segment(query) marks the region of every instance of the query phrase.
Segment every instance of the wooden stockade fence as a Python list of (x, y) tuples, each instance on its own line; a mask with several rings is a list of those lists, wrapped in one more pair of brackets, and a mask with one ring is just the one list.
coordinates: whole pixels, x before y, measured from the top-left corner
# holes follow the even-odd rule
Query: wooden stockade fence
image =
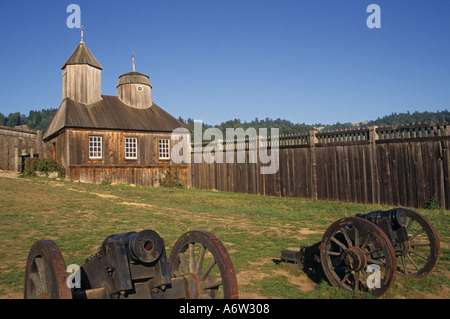
[[(261, 163), (250, 163), (249, 159), (250, 139), (239, 141), (223, 141), (223, 163), (207, 163), (203, 161), (195, 164), (194, 157), (199, 148), (192, 151), (191, 174), (191, 184), (194, 188), (276, 196), (282, 196), (359, 203), (369, 203), (424, 208), (432, 203), (450, 209), (450, 123), (434, 123), (392, 127), (376, 127), (334, 132), (321, 132), (313, 131), (308, 134), (282, 135), (278, 139), (279, 155), (279, 169), (275, 174), (267, 175), (260, 174)], [(231, 147), (234, 151), (235, 160), (232, 164), (225, 161), (225, 150)], [(237, 151), (245, 151), (245, 163), (236, 163)], [(270, 148), (274, 142), (268, 138), (261, 144)], [(202, 149), (208, 149), (205, 144)]]

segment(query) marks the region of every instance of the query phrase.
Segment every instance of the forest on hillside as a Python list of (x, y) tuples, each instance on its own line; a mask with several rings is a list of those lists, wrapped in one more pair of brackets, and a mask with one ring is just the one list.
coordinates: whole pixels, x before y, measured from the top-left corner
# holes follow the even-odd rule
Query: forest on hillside
[[(294, 123), (288, 120), (278, 118), (274, 119), (267, 118), (263, 119), (256, 118), (249, 122), (238, 119), (225, 121), (218, 125), (211, 125), (203, 122), (202, 126), (203, 130), (212, 127), (217, 127), (224, 133), (227, 128), (236, 128), (240, 127), (244, 129), (251, 127), (256, 129), (263, 128), (279, 128), (280, 135), (287, 134), (304, 134), (316, 128), (320, 128), (324, 131), (331, 131), (347, 129), (363, 128), (376, 125), (380, 127), (385, 126), (407, 125), (419, 123), (425, 123), (450, 122), (450, 112), (446, 109), (442, 111), (430, 112), (419, 112), (393, 113), (373, 120), (355, 124), (349, 123), (336, 123), (331, 125), (327, 125), (319, 123), (312, 124), (300, 123)], [(26, 125), (32, 130), (42, 130), (44, 133), (58, 109), (43, 109), (39, 111), (30, 111), (28, 115), (20, 114), (19, 112), (11, 113), (6, 116), (0, 113), (0, 126), (12, 127)], [(194, 121), (192, 118), (184, 119), (180, 116), (178, 120), (183, 123), (192, 130), (194, 129)]]
[[(330, 125), (319, 123), (312, 124), (298, 123), (294, 123), (290, 121), (279, 118), (275, 120), (268, 118), (261, 120), (257, 118), (250, 122), (244, 121), (243, 122), (239, 119), (229, 120), (218, 125), (210, 125), (203, 123), (204, 130), (210, 127), (218, 127), (224, 134), (226, 128), (234, 128), (241, 127), (245, 129), (252, 127), (257, 129), (262, 128), (279, 128), (280, 135), (287, 134), (303, 134), (315, 129), (319, 128), (324, 131), (348, 130), (358, 128), (366, 128), (372, 126), (376, 126), (380, 127), (387, 126), (408, 125), (420, 123), (435, 123), (450, 122), (450, 112), (446, 109), (442, 111), (430, 112), (420, 112), (392, 113), (374, 120), (357, 123), (337, 123)], [(194, 127), (194, 121), (192, 118), (184, 119), (180, 117), (179, 120), (192, 130)]]
[(11, 113), (6, 116), (0, 113), (0, 126), (12, 127), (24, 125), (27, 125), (29, 129), (34, 130), (41, 130), (44, 132), (48, 127), (57, 111), (57, 109), (43, 109), (39, 111), (30, 111), (28, 116), (24, 115), (19, 112)]

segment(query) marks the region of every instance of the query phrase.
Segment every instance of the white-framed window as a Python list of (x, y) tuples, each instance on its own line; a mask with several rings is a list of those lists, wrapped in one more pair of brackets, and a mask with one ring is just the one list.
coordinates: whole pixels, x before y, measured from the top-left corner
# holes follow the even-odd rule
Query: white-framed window
[(170, 147), (169, 139), (159, 139), (158, 142), (158, 155), (159, 159), (166, 160), (170, 159), (170, 150), (169, 145)]
[(125, 158), (128, 159), (137, 159), (137, 138), (125, 138)]
[(100, 136), (89, 136), (89, 158), (92, 159), (101, 159), (102, 157), (102, 137)]

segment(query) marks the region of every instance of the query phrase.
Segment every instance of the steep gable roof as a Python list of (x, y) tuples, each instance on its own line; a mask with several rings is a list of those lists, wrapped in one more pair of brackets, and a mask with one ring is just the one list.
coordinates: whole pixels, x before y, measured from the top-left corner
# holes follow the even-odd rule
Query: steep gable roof
[(157, 132), (171, 132), (177, 128), (185, 128), (187, 127), (153, 102), (151, 107), (144, 109), (133, 108), (123, 103), (115, 96), (102, 95), (102, 100), (89, 105), (85, 105), (77, 102), (69, 98), (64, 99), (59, 108), (50, 125), (42, 138), (47, 141), (57, 135), (65, 128), (80, 128), (93, 129), (116, 130), (142, 131)]

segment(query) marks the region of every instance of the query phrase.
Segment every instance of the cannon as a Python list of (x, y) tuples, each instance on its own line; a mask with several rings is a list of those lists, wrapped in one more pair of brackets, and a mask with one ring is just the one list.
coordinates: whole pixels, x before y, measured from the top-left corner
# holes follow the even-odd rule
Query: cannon
[(235, 270), (229, 255), (223, 244), (211, 233), (204, 231), (190, 231), (181, 236), (175, 244), (168, 259), (163, 238), (155, 231), (147, 229), (139, 232), (131, 232), (107, 236), (96, 253), (90, 256), (83, 265), (78, 267), (75, 273), (69, 273), (61, 252), (53, 240), (38, 240), (31, 246), (26, 265), (24, 295), (26, 299), (37, 298), (60, 299), (208, 299), (215, 298), (238, 299), (238, 288)]
[(440, 246), (439, 239), (432, 225), (421, 215), (415, 211), (403, 208), (398, 208), (390, 210), (370, 212), (340, 219), (331, 224), (325, 232), (321, 241), (310, 246), (301, 246), (299, 250), (281, 250), (281, 262), (302, 270), (316, 278), (324, 275), (326, 280), (332, 285), (351, 292), (363, 292), (368, 293), (378, 298), (386, 294), (392, 285), (398, 272), (411, 276), (422, 278), (430, 274), (437, 264), (440, 256)]

